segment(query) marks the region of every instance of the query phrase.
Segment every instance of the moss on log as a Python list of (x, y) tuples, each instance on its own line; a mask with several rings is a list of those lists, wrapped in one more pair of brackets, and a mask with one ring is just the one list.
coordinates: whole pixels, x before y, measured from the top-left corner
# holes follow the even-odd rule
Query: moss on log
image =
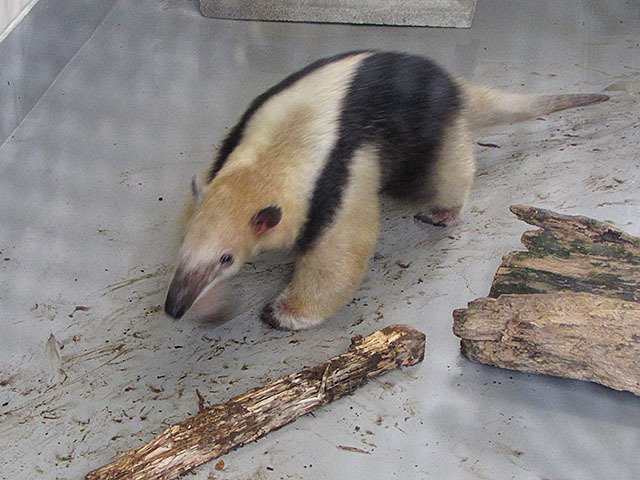
[(582, 216), (568, 216), (532, 207), (512, 206), (511, 210), (521, 219), (530, 224), (542, 227), (542, 230), (524, 232), (521, 242), (528, 248), (528, 252), (514, 252), (504, 257), (494, 279), (489, 297), (496, 298), (503, 294), (549, 293), (560, 292), (587, 292), (634, 301), (640, 301), (640, 240), (608, 224)]

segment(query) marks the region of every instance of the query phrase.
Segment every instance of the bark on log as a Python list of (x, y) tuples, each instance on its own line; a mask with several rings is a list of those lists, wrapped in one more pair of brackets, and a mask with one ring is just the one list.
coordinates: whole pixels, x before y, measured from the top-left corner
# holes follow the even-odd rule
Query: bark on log
[(509, 369), (571, 378), (596, 382), (618, 390), (628, 390), (640, 396), (640, 303), (632, 302), (585, 293), (558, 293), (552, 294), (501, 295), (498, 299), (480, 298), (470, 303), (468, 308), (454, 311), (454, 333), (463, 339), (461, 343), (462, 353), (473, 361)]
[(124, 453), (111, 463), (89, 473), (86, 478), (90, 480), (121, 479), (133, 480), (152, 479), (171, 479), (234, 448), (255, 440), (273, 430), (281, 427), (318, 407), (352, 392), (372, 377), (381, 375), (397, 367), (414, 365), (424, 359), (425, 334), (405, 325), (392, 325), (376, 332), (366, 338), (354, 337), (348, 351), (321, 364), (281, 378), (265, 386), (255, 388), (224, 403), (212, 406), (191, 418), (170, 427), (148, 443)]
[(531, 207), (514, 206), (510, 208), (520, 219), (543, 229), (524, 233), (521, 241), (529, 250), (525, 252), (513, 252), (505, 256), (495, 276), (489, 296), (471, 302), (468, 308), (454, 311), (454, 333), (461, 338), (461, 352), (474, 361), (510, 369), (593, 381), (617, 389), (640, 393), (640, 240), (608, 224), (582, 216), (569, 216)]

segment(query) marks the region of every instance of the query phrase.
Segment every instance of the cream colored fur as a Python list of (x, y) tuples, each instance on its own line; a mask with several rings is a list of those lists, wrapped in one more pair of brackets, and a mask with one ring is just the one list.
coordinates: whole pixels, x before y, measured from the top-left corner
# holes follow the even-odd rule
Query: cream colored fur
[[(349, 81), (359, 64), (369, 53), (346, 58), (302, 79), (291, 87), (272, 97), (258, 110), (247, 125), (243, 142), (232, 152), (224, 166), (208, 186), (201, 205), (188, 227), (182, 252), (191, 265), (210, 262), (226, 249), (234, 251), (240, 264), (262, 250), (292, 246), (306, 218), (307, 207), (313, 191), (314, 183), (336, 139), (339, 107)], [(258, 238), (251, 234), (249, 219), (259, 210), (270, 205), (279, 206), (283, 214), (281, 223), (271, 231)], [(312, 97), (308, 92), (316, 92)], [(237, 220), (247, 218), (246, 222)]]
[(554, 95), (524, 94), (512, 93), (481, 86), (471, 84), (462, 79), (455, 79), (463, 95), (466, 116), (470, 128), (474, 130), (483, 127), (492, 125), (524, 121), (564, 109), (588, 105), (608, 100), (607, 95), (589, 94), (574, 94)]
[(324, 321), (338, 311), (351, 297), (361, 282), (369, 262), (369, 258), (376, 243), (379, 225), (379, 166), (376, 153), (372, 147), (361, 148), (355, 155), (351, 168), (351, 180), (345, 192), (342, 205), (335, 220), (310, 251), (298, 258), (292, 282), (273, 304), (273, 312), (281, 328), (297, 330), (314, 326)]
[(450, 125), (445, 128), (441, 147), (435, 162), (428, 188), (429, 199), (426, 213), (420, 214), (429, 217), (430, 222), (439, 225), (447, 225), (454, 221), (466, 203), (475, 173), (475, 164), (472, 132), (468, 124), (467, 116), (464, 111), (453, 119)]

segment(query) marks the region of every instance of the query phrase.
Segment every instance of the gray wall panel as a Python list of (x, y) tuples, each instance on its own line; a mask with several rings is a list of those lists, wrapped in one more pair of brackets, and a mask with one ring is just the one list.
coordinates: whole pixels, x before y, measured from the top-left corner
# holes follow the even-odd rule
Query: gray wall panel
[(33, 107), (56, 77), (91, 36), (104, 19), (117, 0), (40, 0), (29, 13), (0, 44), (0, 146)]

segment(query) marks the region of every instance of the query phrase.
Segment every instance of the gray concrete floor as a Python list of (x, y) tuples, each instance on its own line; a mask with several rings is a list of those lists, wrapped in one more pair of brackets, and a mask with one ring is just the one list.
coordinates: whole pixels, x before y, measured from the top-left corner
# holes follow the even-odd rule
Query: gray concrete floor
[[(631, 479), (640, 478), (640, 403), (637, 397), (588, 383), (516, 373), (473, 364), (459, 355), (458, 341), (451, 333), (453, 310), (486, 293), (503, 254), (519, 248), (519, 236), (528, 228), (509, 213), (508, 206), (518, 202), (606, 220), (634, 235), (640, 235), (639, 185), (640, 181), (640, 16), (638, 2), (549, 0), (537, 1), (480, 0), (471, 30), (391, 28), (222, 21), (200, 18), (193, 3), (174, 0), (121, 0), (0, 150), (0, 416), (0, 477), (7, 479), (75, 479), (198, 410), (197, 388), (209, 403), (219, 403), (252, 387), (344, 351), (354, 333), (365, 335), (390, 323), (408, 323), (428, 334), (427, 356), (421, 365), (392, 373), (262, 439), (224, 456), (225, 470), (215, 471), (213, 463), (196, 469), (195, 479), (453, 478), (530, 479)], [(611, 92), (612, 102), (482, 132), (480, 140), (501, 145), (501, 149), (477, 147), (479, 170), (467, 210), (458, 226), (442, 229), (414, 223), (411, 208), (396, 202), (385, 203), (380, 241), (369, 274), (354, 300), (323, 328), (294, 334), (275, 331), (258, 322), (257, 313), (284, 283), (292, 262), (287, 256), (264, 256), (246, 267), (237, 282), (237, 316), (223, 325), (166, 318), (161, 306), (180, 237), (179, 227), (188, 198), (190, 177), (209, 162), (217, 145), (249, 100), (287, 74), (321, 56), (358, 48), (406, 50), (431, 56), (452, 71), (484, 84), (530, 92)], [(369, 455), (338, 449), (338, 444), (366, 449)]]

